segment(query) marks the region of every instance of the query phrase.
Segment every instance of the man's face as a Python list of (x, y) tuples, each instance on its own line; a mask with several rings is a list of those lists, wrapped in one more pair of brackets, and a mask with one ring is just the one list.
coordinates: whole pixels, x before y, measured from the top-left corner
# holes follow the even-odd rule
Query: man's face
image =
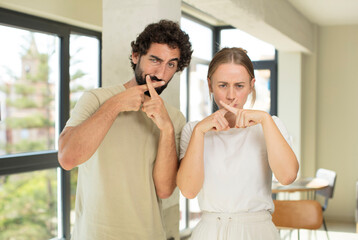
[[(170, 81), (177, 70), (178, 63), (180, 56), (180, 52), (178, 48), (172, 49), (168, 45), (164, 44), (152, 43), (148, 50), (147, 54), (140, 56), (133, 52), (132, 59), (134, 64), (136, 64), (135, 73), (135, 78), (138, 85), (146, 84), (145, 76), (148, 75), (150, 76), (152, 81), (165, 81), (165, 85), (155, 89), (159, 95), (167, 86)], [(149, 96), (148, 92), (144, 93)]]

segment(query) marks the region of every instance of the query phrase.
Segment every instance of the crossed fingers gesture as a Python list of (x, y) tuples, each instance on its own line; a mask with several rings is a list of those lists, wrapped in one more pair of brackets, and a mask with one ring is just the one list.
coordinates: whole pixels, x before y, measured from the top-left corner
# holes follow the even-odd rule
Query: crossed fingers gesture
[(220, 101), (220, 104), (228, 111), (232, 113), (236, 116), (235, 125), (236, 128), (244, 128), (252, 126), (261, 123), (268, 114), (267, 112), (257, 110), (241, 109), (234, 108), (234, 107), (224, 103), (225, 102)]

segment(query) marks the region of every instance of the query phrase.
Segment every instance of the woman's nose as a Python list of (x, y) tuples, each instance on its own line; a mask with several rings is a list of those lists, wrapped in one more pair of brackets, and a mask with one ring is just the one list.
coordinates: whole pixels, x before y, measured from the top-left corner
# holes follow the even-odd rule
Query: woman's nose
[(227, 98), (230, 99), (234, 99), (235, 98), (234, 89), (233, 88), (229, 88), (227, 94)]

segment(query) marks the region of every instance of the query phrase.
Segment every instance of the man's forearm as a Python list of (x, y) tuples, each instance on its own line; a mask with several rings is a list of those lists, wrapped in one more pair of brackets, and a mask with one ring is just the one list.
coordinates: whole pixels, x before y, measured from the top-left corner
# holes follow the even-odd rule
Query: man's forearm
[(159, 140), (158, 149), (156, 160), (153, 171), (153, 177), (156, 189), (157, 195), (161, 198), (168, 198), (172, 193), (176, 185), (175, 180), (176, 182), (176, 177), (178, 166), (178, 159), (176, 150), (175, 137), (174, 128), (168, 131), (161, 131)]
[(78, 165), (83, 163), (87, 161), (95, 152), (110, 128), (117, 115), (113, 110), (113, 106), (111, 106), (110, 102), (106, 102), (88, 119), (81, 124), (75, 127), (66, 127), (60, 136), (59, 140), (59, 144), (58, 159), (61, 166), (66, 170), (70, 170)]

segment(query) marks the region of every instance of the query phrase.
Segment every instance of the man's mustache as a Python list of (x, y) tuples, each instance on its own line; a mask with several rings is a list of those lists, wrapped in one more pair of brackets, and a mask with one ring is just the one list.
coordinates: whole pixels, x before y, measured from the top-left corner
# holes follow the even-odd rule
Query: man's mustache
[(149, 77), (150, 77), (152, 81), (162, 81), (162, 79), (159, 79), (155, 76), (151, 76), (148, 74), (144, 77), (147, 78), (145, 77), (149, 75)]

